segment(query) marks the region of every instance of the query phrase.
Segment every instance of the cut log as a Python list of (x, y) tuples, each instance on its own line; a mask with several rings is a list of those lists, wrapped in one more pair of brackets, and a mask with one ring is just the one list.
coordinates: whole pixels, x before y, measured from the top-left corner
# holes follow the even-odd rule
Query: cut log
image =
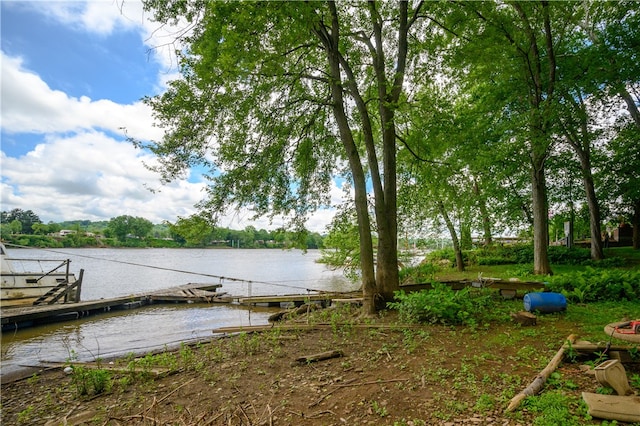
[(335, 358), (344, 356), (344, 353), (340, 350), (334, 350), (311, 355), (300, 357), (295, 360), (298, 362), (304, 364)]
[[(563, 358), (566, 347), (564, 344), (548, 364), (525, 389), (511, 399), (510, 403), (505, 412), (510, 412), (516, 409), (522, 401), (528, 396), (535, 395), (540, 392), (550, 374), (558, 367)], [(575, 343), (576, 335), (571, 334), (566, 340), (571, 344)]]
[(588, 407), (588, 414), (593, 417), (624, 422), (633, 423), (640, 422), (640, 397), (636, 396), (602, 395), (593, 393), (583, 392), (582, 396)]
[(510, 314), (514, 321), (524, 326), (535, 326), (537, 323), (537, 318), (534, 314), (524, 311), (516, 313), (512, 313)]

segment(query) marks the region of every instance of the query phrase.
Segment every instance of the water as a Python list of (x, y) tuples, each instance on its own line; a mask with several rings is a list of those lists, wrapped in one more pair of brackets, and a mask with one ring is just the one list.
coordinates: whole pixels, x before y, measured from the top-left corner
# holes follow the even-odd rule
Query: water
[[(91, 300), (147, 292), (189, 283), (219, 283), (224, 286), (217, 291), (225, 291), (234, 296), (247, 296), (304, 293), (308, 290), (349, 291), (355, 288), (337, 271), (330, 271), (316, 261), (321, 253), (311, 250), (306, 253), (299, 251), (230, 249), (62, 249), (51, 251), (9, 248), (10, 258), (28, 258), (71, 259), (71, 271), (77, 274), (80, 268), (85, 269), (81, 300)], [(106, 313), (83, 319), (2, 333), (1, 342), (1, 377), (7, 377), (41, 361), (65, 361), (72, 358), (82, 361), (91, 361), (98, 357), (106, 358), (176, 346), (182, 342), (205, 339), (213, 336), (212, 329), (225, 326), (265, 324), (275, 309), (253, 308), (222, 304), (171, 304), (152, 306), (130, 311)]]

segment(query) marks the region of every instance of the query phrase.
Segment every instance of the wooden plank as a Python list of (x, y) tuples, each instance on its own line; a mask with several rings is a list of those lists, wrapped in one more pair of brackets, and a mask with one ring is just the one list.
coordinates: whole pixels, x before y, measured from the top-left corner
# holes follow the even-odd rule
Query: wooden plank
[(582, 396), (588, 407), (588, 414), (593, 417), (632, 423), (640, 422), (640, 397), (636, 396), (602, 395), (593, 393), (583, 392)]
[(317, 301), (325, 301), (330, 300), (338, 295), (334, 293), (328, 293), (326, 294), (319, 294), (307, 295), (303, 294), (295, 295), (266, 296), (260, 296), (239, 298), (239, 303), (244, 304), (271, 303), (290, 303), (294, 302)]
[(24, 322), (47, 318), (69, 313), (93, 311), (109, 308), (126, 303), (146, 300), (146, 296), (143, 295), (139, 296), (126, 296), (114, 298), (74, 303), (55, 305), (45, 305), (15, 308), (0, 309), (0, 316), (2, 325)]
[(631, 346), (612, 345), (600, 344), (596, 344), (589, 342), (580, 341), (574, 343), (570, 345), (566, 344), (563, 346), (566, 350), (571, 349), (580, 352), (599, 352), (607, 350), (618, 351), (630, 351)]

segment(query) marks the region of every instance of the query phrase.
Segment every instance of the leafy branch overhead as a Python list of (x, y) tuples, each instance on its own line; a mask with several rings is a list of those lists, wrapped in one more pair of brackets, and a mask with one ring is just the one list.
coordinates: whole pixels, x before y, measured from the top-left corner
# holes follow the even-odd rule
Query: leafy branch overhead
[[(604, 257), (600, 242), (602, 216), (612, 218), (616, 209), (629, 215), (640, 229), (640, 202), (633, 191), (638, 179), (626, 170), (639, 169), (636, 155), (619, 157), (616, 181), (604, 172), (612, 167), (604, 153), (630, 144), (619, 141), (626, 126), (637, 126), (639, 60), (633, 60), (640, 34), (637, 2), (376, 2), (197, 2), (148, 0), (143, 3), (161, 25), (188, 22), (176, 41), (181, 77), (170, 82), (166, 93), (145, 99), (166, 132), (162, 141), (135, 142), (158, 156), (157, 170), (166, 182), (198, 169), (210, 180), (200, 207), (205, 216), (215, 218), (231, 206), (250, 208), (257, 216), (288, 217), (290, 226), (301, 229), (311, 212), (330, 206), (334, 178), (348, 182), (357, 235), (358, 259), (366, 310), (373, 313), (376, 301), (391, 300), (398, 287), (397, 244), (399, 233), (443, 223), (460, 253), (477, 234), (489, 245), (494, 234), (522, 230), (534, 240), (534, 272), (549, 275), (550, 216), (553, 210), (569, 211), (578, 202), (588, 206), (593, 260)], [(618, 115), (624, 125), (613, 125), (612, 115)], [(609, 64), (604, 71), (593, 64)], [(566, 165), (576, 163), (575, 173)]]

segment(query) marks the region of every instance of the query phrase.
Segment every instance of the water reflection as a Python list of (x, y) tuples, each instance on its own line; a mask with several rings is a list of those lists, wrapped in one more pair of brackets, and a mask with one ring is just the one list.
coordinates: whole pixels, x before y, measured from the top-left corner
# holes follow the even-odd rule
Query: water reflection
[[(214, 278), (157, 269), (137, 267), (130, 262), (226, 277), (238, 278), (244, 281), (218, 279), (224, 286), (220, 290), (239, 296), (305, 293), (307, 289), (331, 291), (347, 291), (356, 289), (338, 272), (328, 270), (316, 261), (320, 253), (314, 250), (304, 254), (298, 251), (263, 250), (129, 249), (61, 249), (65, 254), (35, 250), (19, 250), (13, 257), (36, 258), (71, 258), (73, 270), (86, 269), (81, 299), (90, 300), (144, 292), (192, 282), (213, 282)], [(184, 341), (210, 338), (215, 327), (266, 324), (268, 317), (275, 309), (241, 307), (232, 305), (184, 304), (152, 306), (136, 310), (109, 312), (82, 319), (1, 333), (2, 377), (13, 374), (24, 366), (35, 365), (40, 361), (65, 361), (72, 357), (82, 361), (90, 361), (97, 357), (106, 358), (178, 345)]]

